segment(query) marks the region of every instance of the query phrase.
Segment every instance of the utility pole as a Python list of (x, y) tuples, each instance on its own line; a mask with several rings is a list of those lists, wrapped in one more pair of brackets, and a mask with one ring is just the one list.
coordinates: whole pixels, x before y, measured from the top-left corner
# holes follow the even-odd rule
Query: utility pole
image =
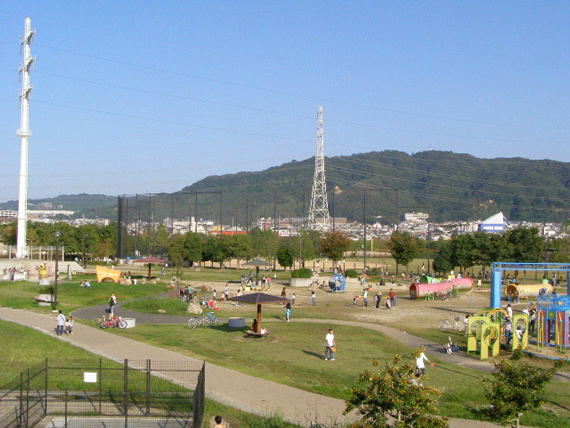
[(311, 201), (308, 226), (309, 229), (317, 229), (323, 231), (329, 230), (330, 224), (330, 220), (327, 196), (326, 188), (325, 171), (324, 146), (323, 117), (323, 110), (322, 106), (318, 106), (317, 113), (317, 122), (314, 177), (313, 181)]
[(20, 68), (22, 85), (20, 95), (20, 106), (21, 110), (20, 123), (20, 127), (17, 133), (21, 140), (20, 172), (19, 177), (19, 196), (17, 238), (17, 258), (21, 259), (26, 257), (27, 219), (28, 170), (28, 139), (31, 134), (29, 126), (29, 100), (32, 89), (30, 82), (30, 77), (29, 72), (35, 58), (31, 56), (30, 47), (35, 30), (31, 30), (31, 20), (28, 16), (25, 20), (25, 28), (24, 35), (21, 42), (22, 48), (23, 61)]

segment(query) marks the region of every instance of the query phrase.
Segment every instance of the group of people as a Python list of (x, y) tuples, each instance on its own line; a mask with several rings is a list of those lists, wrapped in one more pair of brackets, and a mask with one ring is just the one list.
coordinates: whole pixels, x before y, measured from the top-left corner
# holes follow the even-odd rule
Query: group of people
[(63, 315), (62, 310), (59, 310), (56, 320), (57, 323), (56, 328), (56, 335), (69, 334), (73, 334), (73, 316), (66, 317)]

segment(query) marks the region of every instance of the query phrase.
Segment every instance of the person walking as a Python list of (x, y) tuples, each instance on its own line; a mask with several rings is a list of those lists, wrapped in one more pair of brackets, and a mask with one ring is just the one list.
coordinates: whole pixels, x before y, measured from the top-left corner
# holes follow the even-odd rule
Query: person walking
[(335, 339), (333, 329), (329, 329), (327, 334), (325, 338), (325, 349), (324, 360), (328, 360), (335, 361), (334, 354), (336, 344), (335, 343)]
[(422, 347), (418, 349), (419, 353), (420, 354), (416, 354), (415, 361), (415, 365), (416, 369), (415, 373), (417, 377), (425, 375), (425, 365), (424, 361), (425, 361), (429, 362), (428, 358), (424, 355), (425, 347)]
[(287, 302), (284, 308), (285, 312), (286, 322), (288, 322), (290, 321), (291, 307), (291, 303), (289, 302)]
[(312, 306), (316, 306), (316, 296), (315, 291), (312, 291), (311, 297), (312, 301)]
[(64, 327), (65, 325), (66, 319), (61, 310), (60, 309), (56, 319), (57, 324), (56, 329), (56, 334), (58, 335), (62, 335), (64, 331)]
[(363, 300), (363, 306), (366, 307), (367, 307), (368, 295), (368, 289), (364, 288), (366, 289), (363, 289), (363, 296), (362, 294)]
[(394, 290), (391, 288), (389, 292), (389, 298), (391, 303), (391, 307), (394, 308), (396, 305), (396, 296)]

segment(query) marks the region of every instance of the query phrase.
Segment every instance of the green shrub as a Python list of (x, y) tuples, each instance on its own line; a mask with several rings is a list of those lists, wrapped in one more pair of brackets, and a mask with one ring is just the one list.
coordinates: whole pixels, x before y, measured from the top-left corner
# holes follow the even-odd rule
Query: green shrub
[(291, 273), (291, 277), (294, 278), (311, 278), (312, 276), (312, 272), (310, 269), (306, 268), (302, 268), (300, 269), (292, 270)]
[(350, 278), (358, 278), (359, 274), (358, 273), (355, 269), (347, 269), (345, 272), (345, 277)]

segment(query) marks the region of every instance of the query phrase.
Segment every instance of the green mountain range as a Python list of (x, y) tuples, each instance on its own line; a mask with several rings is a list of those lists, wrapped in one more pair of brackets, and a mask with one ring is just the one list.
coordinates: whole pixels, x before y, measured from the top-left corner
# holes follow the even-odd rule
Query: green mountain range
[[(483, 219), (501, 211), (510, 221), (561, 222), (570, 218), (570, 163), (547, 160), (531, 160), (519, 158), (480, 159), (466, 154), (438, 151), (426, 151), (410, 155), (399, 151), (382, 151), (327, 158), (325, 164), (329, 206), (331, 215), (362, 223), (365, 213), (368, 224), (380, 220), (392, 224), (406, 212), (418, 211), (430, 214), (430, 221), (436, 222)], [(262, 217), (300, 217), (309, 210), (314, 169), (314, 157), (303, 161), (293, 161), (258, 172), (247, 172), (207, 177), (173, 194), (140, 195), (127, 198), (122, 203), (123, 220), (136, 218), (161, 220), (166, 217), (181, 219), (193, 216), (218, 222), (221, 214), (224, 224), (244, 225)], [(77, 195), (66, 195), (44, 200), (30, 200), (30, 209), (41, 202), (49, 202), (64, 209), (77, 211), (77, 216), (117, 218), (117, 197), (81, 194)], [(5, 209), (16, 209), (17, 203), (13, 201), (0, 205)]]

